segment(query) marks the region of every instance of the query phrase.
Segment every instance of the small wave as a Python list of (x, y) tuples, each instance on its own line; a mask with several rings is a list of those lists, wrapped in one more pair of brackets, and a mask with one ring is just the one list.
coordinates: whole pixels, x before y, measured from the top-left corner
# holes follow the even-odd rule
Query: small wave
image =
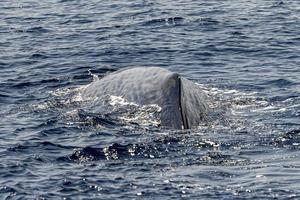
[(26, 29), (25, 32), (32, 33), (47, 33), (52, 31), (49, 29), (47, 29), (43, 27), (37, 26), (38, 27), (34, 27)]
[[(0, 92), (0, 104), (9, 103), (11, 103), (13, 99), (13, 96), (11, 94), (7, 94), (6, 92), (1, 93), (3, 92)], [(0, 113), (1, 115), (1, 111)]]
[(31, 58), (38, 59), (45, 59), (49, 57), (44, 53), (33, 53), (31, 56)]
[(273, 80), (267, 81), (261, 84), (269, 87), (269, 86), (273, 87), (271, 86), (275, 87), (273, 86), (280, 87), (284, 87), (292, 85), (296, 84), (295, 83), (289, 80), (285, 79), (275, 79), (277, 80)]
[[(196, 136), (196, 137), (184, 134), (176, 133), (171, 133), (164, 135), (152, 135), (152, 138), (149, 138), (144, 141), (141, 141), (137, 143), (122, 144), (118, 143), (114, 143), (109, 145), (105, 145), (101, 148), (92, 146), (89, 146), (75, 149), (73, 153), (62, 160), (68, 159), (77, 162), (88, 162), (98, 160), (113, 160), (136, 159), (144, 158), (147, 159), (154, 159), (159, 158), (166, 157), (170, 154), (172, 154), (180, 156), (184, 150), (192, 156), (194, 151), (189, 151), (192, 149), (197, 150), (216, 150), (219, 148), (219, 144), (210, 140), (204, 140)], [(134, 136), (139, 138), (141, 135), (139, 136)], [(143, 133), (147, 135), (147, 132)]]
[(21, 89), (29, 87), (38, 86), (44, 85), (50, 83), (59, 83), (63, 81), (62, 79), (58, 78), (48, 78), (50, 79), (45, 79), (33, 81), (25, 81), (21, 82), (21, 80), (20, 80), (13, 81), (17, 83), (13, 83), (10, 87), (14, 88), (15, 89)]
[(98, 149), (90, 147), (86, 147), (81, 149), (76, 149), (74, 153), (67, 158), (71, 160), (73, 161), (84, 162), (95, 160), (98, 160), (105, 159), (105, 156), (102, 149)]
[(300, 130), (296, 129), (297, 130), (293, 130), (281, 135), (281, 136), (274, 138), (271, 144), (276, 146), (279, 147), (289, 147), (295, 149), (299, 149), (300, 147)]
[[(93, 20), (89, 19), (77, 19), (75, 20), (76, 19), (72, 20), (71, 21), (78, 24), (86, 24), (94, 22)], [(75, 17), (77, 17), (76, 15)]]
[(285, 2), (281, 0), (276, 0), (278, 1), (274, 1), (269, 7), (270, 8), (278, 8), (286, 6), (286, 3)]
[(197, 23), (200, 23), (202, 25), (216, 25), (220, 23), (218, 20), (211, 18), (207, 17), (204, 17), (200, 18), (194, 21)]
[[(55, 143), (54, 143), (47, 141), (42, 141), (40, 142), (28, 142), (20, 143), (8, 148), (8, 151), (17, 152), (27, 152), (27, 151), (31, 152), (35, 152), (34, 148), (43, 149), (51, 150), (56, 149), (73, 149), (76, 147), (72, 146), (67, 146)], [(34, 140), (34, 138), (31, 138), (31, 140)]]
[(142, 25), (146, 26), (150, 26), (167, 25), (178, 25), (183, 23), (184, 22), (184, 18), (180, 17), (168, 17), (170, 18), (166, 18), (152, 19), (142, 23), (144, 24)]
[[(138, 145), (132, 144), (124, 145), (116, 143), (113, 144), (103, 148), (87, 147), (77, 149), (67, 158), (73, 161), (82, 162), (86, 162), (98, 160), (112, 160), (129, 158), (138, 155), (142, 147)], [(143, 154), (144, 157), (147, 154)]]
[(75, 0), (61, 0), (57, 3), (71, 2), (77, 1)]

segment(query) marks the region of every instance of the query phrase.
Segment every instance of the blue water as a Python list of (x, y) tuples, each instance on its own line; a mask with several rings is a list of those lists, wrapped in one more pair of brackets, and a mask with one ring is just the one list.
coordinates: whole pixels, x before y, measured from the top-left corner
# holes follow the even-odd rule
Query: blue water
[[(1, 0), (0, 5), (0, 194), (1, 199), (163, 199), (300, 199), (300, 22), (300, 5), (298, 0), (238, 1), (168, 1), (139, 1), (53, 0), (48, 1), (26, 0)], [(111, 111), (104, 113), (91, 112), (88, 102), (83, 102), (79, 95), (82, 89), (98, 77), (128, 66), (159, 66), (181, 74), (185, 77), (198, 83), (209, 96), (212, 115), (210, 122), (200, 124), (197, 129), (184, 131), (160, 128), (150, 108), (134, 107), (118, 102), (111, 102)]]

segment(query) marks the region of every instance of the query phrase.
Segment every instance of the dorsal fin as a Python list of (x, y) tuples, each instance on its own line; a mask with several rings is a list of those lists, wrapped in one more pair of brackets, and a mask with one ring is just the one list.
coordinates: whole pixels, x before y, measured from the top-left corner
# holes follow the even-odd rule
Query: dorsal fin
[(186, 113), (187, 111), (186, 112), (186, 107), (184, 105), (184, 99), (183, 97), (184, 93), (181, 79), (180, 78), (179, 85), (180, 85), (179, 88), (179, 103), (181, 118), (182, 119), (183, 129), (189, 129), (189, 125)]
[(204, 119), (207, 114), (208, 106), (206, 102), (207, 102), (207, 98), (205, 94), (201, 89), (200, 86), (184, 78), (180, 78), (181, 88), (181, 101), (180, 106), (181, 104), (181, 110), (183, 117), (184, 125), (186, 122), (185, 128), (192, 128), (198, 126)]

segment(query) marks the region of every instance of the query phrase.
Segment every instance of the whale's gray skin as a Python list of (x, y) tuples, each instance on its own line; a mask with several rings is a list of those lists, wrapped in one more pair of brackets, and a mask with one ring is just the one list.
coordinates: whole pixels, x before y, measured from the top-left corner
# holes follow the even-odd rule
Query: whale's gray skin
[(156, 104), (161, 107), (161, 126), (179, 129), (189, 129), (197, 126), (203, 119), (208, 109), (206, 96), (199, 87), (199, 86), (175, 73), (169, 71), (165, 69), (157, 67), (136, 67), (134, 68), (127, 68), (117, 71), (106, 76), (101, 79), (94, 82), (87, 87), (82, 93), (83, 98), (104, 97), (102, 96), (109, 95), (120, 96), (130, 102), (134, 102), (140, 105)]

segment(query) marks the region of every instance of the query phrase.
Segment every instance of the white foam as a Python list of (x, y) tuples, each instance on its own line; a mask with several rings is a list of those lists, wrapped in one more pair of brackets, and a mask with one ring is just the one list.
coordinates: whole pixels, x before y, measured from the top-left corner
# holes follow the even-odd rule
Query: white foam
[(123, 106), (130, 105), (138, 106), (138, 104), (131, 102), (129, 102), (122, 97), (120, 96), (116, 96), (112, 95), (110, 96), (110, 100), (109, 104), (113, 106), (119, 105)]
[(88, 69), (89, 75), (91, 75), (93, 78), (93, 82), (98, 81), (99, 80), (99, 76), (95, 74), (94, 74), (89, 70)]

